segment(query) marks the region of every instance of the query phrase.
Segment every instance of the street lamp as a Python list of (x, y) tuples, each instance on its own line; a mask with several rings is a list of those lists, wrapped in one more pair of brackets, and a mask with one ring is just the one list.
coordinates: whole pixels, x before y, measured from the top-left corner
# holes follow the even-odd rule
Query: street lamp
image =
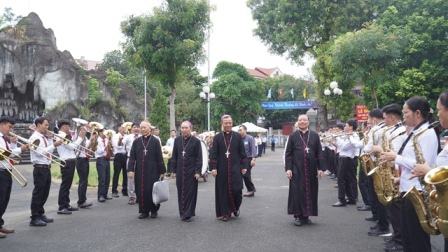
[(207, 130), (210, 131), (210, 100), (215, 98), (215, 94), (214, 93), (210, 93), (210, 89), (209, 85), (203, 87), (202, 92), (201, 91), (199, 95), (203, 100), (203, 101), (207, 103)]
[(330, 87), (333, 91), (333, 95), (331, 97), (331, 91), (328, 89), (327, 88), (324, 92), (325, 97), (326, 95), (327, 102), (329, 98), (334, 99), (334, 110), (335, 124), (336, 122), (336, 114), (337, 100), (339, 99), (343, 92), (339, 87), (338, 89), (338, 83), (335, 81), (334, 81), (330, 83)]

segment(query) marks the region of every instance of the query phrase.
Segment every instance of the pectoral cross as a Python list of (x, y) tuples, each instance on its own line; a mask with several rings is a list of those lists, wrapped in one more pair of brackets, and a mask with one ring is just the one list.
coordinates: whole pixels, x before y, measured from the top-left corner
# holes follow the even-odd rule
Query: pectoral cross
[(305, 149), (308, 154), (309, 152), (309, 148), (307, 146)]
[(183, 158), (186, 152), (184, 150), (182, 153), (183, 156)]
[(146, 148), (144, 151), (144, 155), (146, 156), (147, 152)]
[(229, 154), (230, 154), (228, 151), (228, 149), (226, 153), (225, 153), (227, 158), (229, 158)]

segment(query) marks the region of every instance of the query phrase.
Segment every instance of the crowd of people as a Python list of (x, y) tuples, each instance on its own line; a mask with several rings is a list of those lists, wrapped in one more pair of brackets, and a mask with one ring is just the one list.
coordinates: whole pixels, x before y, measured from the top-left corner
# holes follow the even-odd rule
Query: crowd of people
[[(57, 214), (70, 214), (80, 208), (87, 208), (92, 205), (86, 198), (87, 181), (90, 157), (95, 156), (98, 175), (98, 202), (105, 202), (119, 196), (118, 187), (119, 173), (123, 174), (121, 192), (123, 196), (129, 196), (129, 205), (138, 204), (139, 219), (157, 218), (160, 205), (153, 202), (152, 185), (167, 175), (176, 180), (179, 214), (182, 221), (190, 222), (195, 215), (199, 180), (204, 164), (203, 154), (209, 157), (208, 168), (215, 179), (215, 203), (216, 217), (224, 222), (239, 216), (243, 197), (253, 197), (256, 189), (251, 177), (251, 172), (267, 141), (266, 137), (248, 135), (246, 126), (240, 125), (237, 132), (232, 130), (233, 120), (229, 114), (221, 117), (221, 131), (216, 134), (206, 136), (209, 151), (204, 154), (200, 137), (196, 136), (189, 121), (182, 122), (179, 137), (173, 129), (166, 145), (172, 149), (167, 168), (163, 157), (166, 153), (158, 136), (160, 130), (147, 121), (117, 126), (118, 133), (112, 136), (103, 128), (91, 129), (89, 123), (78, 128), (75, 135), (67, 140), (71, 124), (69, 120), (57, 121), (58, 138), (54, 138), (54, 132), (48, 130), (50, 124), (48, 119), (41, 117), (36, 119), (34, 131), (27, 144), (17, 147), (18, 137), (12, 133), (15, 120), (9, 116), (0, 117), (0, 147), (4, 150), (0, 168), (0, 238), (15, 231), (5, 227), (2, 217), (9, 202), (12, 182), (11, 175), (5, 171), (13, 166), (7, 156), (18, 155), (31, 148), (34, 187), (31, 202), (31, 226), (45, 226), (55, 220), (46, 217), (44, 206), (48, 197), (51, 180), (50, 166), (53, 161), (61, 166), (62, 181), (60, 185)], [(363, 204), (357, 211), (370, 211), (372, 215), (365, 219), (376, 223), (366, 233), (370, 236), (385, 237), (385, 251), (431, 251), (430, 233), (440, 233), (432, 218), (424, 222), (418, 212), (418, 207), (413, 197), (427, 197), (427, 187), (422, 178), (433, 168), (447, 163), (448, 147), (440, 147), (438, 123), (442, 128), (448, 128), (448, 90), (439, 95), (437, 109), (440, 122), (434, 122), (434, 114), (427, 100), (418, 96), (408, 99), (403, 105), (389, 104), (381, 109), (375, 108), (370, 111), (368, 120), (362, 124), (359, 132), (357, 121), (349, 120), (319, 134), (309, 128), (309, 121), (307, 115), (300, 115), (295, 125), (295, 130), (288, 138), (285, 145), (284, 160), (285, 173), (289, 181), (287, 213), (294, 217), (294, 225), (299, 226), (312, 224), (311, 216), (318, 216), (318, 180), (325, 174), (336, 181), (337, 200), (332, 207), (344, 207), (357, 204), (359, 191)], [(75, 170), (80, 174), (77, 207), (70, 205), (69, 190), (72, 184)], [(111, 198), (108, 193), (110, 180), (110, 157), (114, 155)], [(271, 141), (272, 151), (275, 151), (275, 139)], [(58, 150), (59, 158), (53, 155), (54, 148)], [(248, 191), (243, 194), (244, 184)]]

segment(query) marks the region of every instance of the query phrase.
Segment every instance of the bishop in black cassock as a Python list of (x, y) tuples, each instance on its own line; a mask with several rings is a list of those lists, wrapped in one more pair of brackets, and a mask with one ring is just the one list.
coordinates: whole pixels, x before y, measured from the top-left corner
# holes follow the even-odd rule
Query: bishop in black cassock
[(306, 114), (299, 117), (299, 129), (289, 136), (285, 152), (285, 168), (287, 172), (287, 176), (290, 178), (289, 187), (288, 206), (287, 210), (289, 215), (294, 215), (295, 219), (295, 225), (299, 226), (303, 224), (310, 224), (309, 216), (318, 216), (318, 210), (317, 202), (318, 198), (318, 178), (322, 177), (322, 172), (320, 169), (320, 162), (323, 157), (320, 139), (318, 133), (307, 129), (309, 124)]
[(140, 218), (142, 219), (148, 217), (151, 211), (151, 218), (156, 218), (160, 205), (156, 205), (153, 203), (152, 194), (153, 184), (161, 178), (163, 178), (166, 170), (162, 153), (161, 145), (159, 139), (150, 134), (150, 129), (151, 125), (147, 121), (143, 121), (140, 125), (140, 128), (142, 136), (134, 140), (131, 148), (128, 166), (128, 170), (130, 178), (134, 176), (135, 186), (135, 190), (139, 207)]
[(235, 216), (239, 216), (241, 202), (242, 204), (243, 175), (247, 170), (247, 159), (243, 141), (241, 135), (236, 132), (232, 131), (233, 122), (230, 116), (226, 115), (222, 117), (222, 122), (224, 131), (215, 135), (212, 148), (210, 152), (210, 158), (209, 167), (212, 172), (212, 175), (216, 177), (215, 188), (215, 196), (216, 216), (224, 221), (228, 220), (233, 212)]
[(199, 139), (191, 135), (192, 127), (191, 122), (186, 121), (181, 124), (181, 136), (175, 138), (171, 161), (170, 173), (176, 177), (176, 182), (178, 197), (179, 214), (182, 220), (189, 222), (191, 217), (195, 216), (195, 211), (198, 192), (198, 180), (200, 176), (203, 164), (202, 159), (202, 150), (201, 143)]

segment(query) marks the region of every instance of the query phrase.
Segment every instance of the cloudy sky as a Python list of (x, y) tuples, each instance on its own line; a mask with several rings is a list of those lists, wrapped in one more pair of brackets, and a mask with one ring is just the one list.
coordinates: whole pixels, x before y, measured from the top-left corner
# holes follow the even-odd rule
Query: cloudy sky
[[(72, 1), (50, 0), (1, 0), (0, 5), (0, 10), (3, 14), (4, 7), (11, 7), (16, 15), (27, 16), (29, 12), (36, 12), (41, 19), (45, 28), (51, 28), (56, 36), (58, 50), (68, 50), (76, 58), (83, 57), (88, 60), (102, 60), (105, 53), (119, 48), (119, 42), (125, 40), (120, 31), (120, 22), (125, 20), (130, 15), (138, 15), (150, 13), (153, 7), (160, 6), (162, 0), (146, 0), (107, 1), (83, 0)], [(296, 76), (309, 76), (309, 69), (312, 64), (312, 60), (308, 60), (304, 67), (289, 63), (291, 62), (284, 57), (270, 54), (267, 47), (252, 33), (257, 24), (252, 20), (251, 13), (244, 0), (210, 0), (215, 5), (216, 9), (212, 14), (213, 27), (210, 42), (210, 66), (212, 72), (217, 63), (224, 60), (241, 64), (248, 68), (262, 67), (267, 68), (278, 67), (284, 73)], [(207, 75), (208, 63), (199, 67), (202, 75)]]

